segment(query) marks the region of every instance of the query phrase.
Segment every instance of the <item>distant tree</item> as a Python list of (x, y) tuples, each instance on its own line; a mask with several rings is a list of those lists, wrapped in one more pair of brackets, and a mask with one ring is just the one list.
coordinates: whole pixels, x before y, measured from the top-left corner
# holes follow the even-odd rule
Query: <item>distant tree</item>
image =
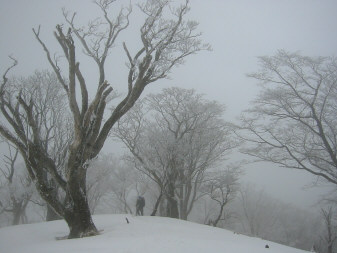
[(26, 209), (34, 193), (34, 189), (32, 187), (32, 183), (29, 177), (22, 166), (18, 165), (17, 161), (19, 153), (17, 149), (8, 144), (8, 155), (4, 155), (3, 167), (0, 168), (0, 172), (2, 173), (2, 177), (0, 191), (0, 214), (4, 212), (11, 213), (12, 219), (11, 225), (16, 225), (27, 222), (26, 213)]
[[(27, 145), (33, 145), (28, 141), (35, 134), (39, 135), (41, 152), (50, 154), (48, 158), (54, 162), (55, 167), (53, 173), (61, 173), (62, 169), (64, 168), (67, 154), (64, 150), (69, 144), (72, 137), (70, 130), (71, 124), (68, 111), (66, 108), (66, 99), (65, 94), (59, 84), (56, 75), (47, 71), (36, 71), (34, 74), (26, 78), (15, 77), (8, 80), (4, 76), (4, 84), (7, 86), (2, 86), (1, 109), (2, 114), (9, 124), (15, 126), (12, 132), (2, 125), (1, 128), (3, 134), (14, 138), (11, 142), (22, 156), (20, 149)], [(58, 187), (54, 177), (45, 171), (41, 171), (39, 175), (44, 181), (48, 190), (48, 194), (55, 198), (59, 198)], [(50, 204), (45, 205), (42, 201), (38, 203), (47, 207), (47, 213), (46, 217), (47, 221), (59, 218)], [(32, 180), (29, 170), (26, 171), (30, 177), (33, 185), (38, 183), (36, 180)], [(22, 101), (29, 101), (29, 106), (25, 103), (21, 105)], [(25, 110), (30, 111), (32, 114), (25, 114)], [(26, 151), (32, 153), (34, 150)], [(60, 198), (60, 201), (64, 198)]]
[[(122, 8), (115, 19), (110, 18), (108, 12), (113, 0), (98, 0), (94, 2), (103, 13), (103, 18), (91, 21), (87, 27), (79, 28), (75, 23), (76, 13), (70, 14), (64, 10), (63, 14), (69, 27), (65, 33), (62, 25), (56, 25), (55, 37), (62, 49), (67, 66), (68, 78), (63, 77), (58, 59), (52, 59), (51, 54), (46, 44), (41, 39), (40, 28), (33, 29), (34, 35), (46, 54), (48, 60), (58, 79), (58, 85), (62, 87), (67, 98), (73, 122), (72, 127), (72, 140), (70, 145), (66, 145), (61, 153), (67, 155), (66, 163), (61, 173), (57, 170), (57, 165), (45, 147), (49, 140), (41, 129), (40, 109), (33, 97), (26, 98), (20, 90), (10, 96), (10, 86), (6, 77), (6, 70), (0, 90), (1, 98), (1, 111), (8, 124), (0, 124), (0, 133), (18, 148), (25, 162), (29, 174), (42, 198), (52, 207), (55, 212), (64, 218), (70, 229), (69, 238), (74, 238), (95, 235), (99, 232), (93, 223), (87, 198), (86, 185), (87, 166), (88, 162), (99, 154), (113, 125), (132, 107), (147, 85), (168, 76), (172, 68), (183, 63), (186, 57), (199, 51), (209, 49), (209, 45), (201, 43), (200, 34), (196, 32), (197, 23), (193, 21), (185, 21), (185, 17), (189, 10), (188, 1), (178, 7), (171, 6), (169, 1), (156, 1), (150, 0), (138, 5), (140, 10), (145, 16), (145, 20), (140, 29), (140, 36), (141, 46), (135, 54), (131, 54), (125, 42), (123, 46), (128, 62), (127, 93), (124, 97), (106, 118), (103, 118), (106, 106), (110, 99), (112, 88), (105, 79), (105, 63), (111, 49), (115, 46), (115, 42), (119, 34), (128, 27), (131, 8)], [(77, 38), (86, 55), (96, 63), (99, 73), (97, 80), (97, 91), (90, 102), (86, 81), (76, 57), (76, 44), (73, 36)], [(65, 195), (65, 201), (60, 201), (51, 191), (58, 187)], [(56, 186), (51, 188), (48, 178), (52, 178)], [(166, 17), (166, 9), (170, 9), (168, 13), (172, 19)], [(76, 93), (76, 87), (80, 90), (80, 94)], [(77, 102), (80, 96), (81, 103)]]
[[(125, 161), (131, 165), (136, 169), (142, 173), (150, 178), (156, 185), (159, 191), (159, 194), (157, 194), (156, 199), (151, 216), (155, 216), (158, 210), (160, 204), (163, 198), (167, 182), (164, 175), (161, 170), (151, 169), (152, 168), (156, 168), (156, 154), (152, 152), (142, 152), (142, 157), (136, 155), (140, 154), (136, 146), (139, 143), (144, 143), (145, 139), (143, 140), (145, 132), (146, 115), (145, 102), (141, 101), (136, 103), (132, 109), (118, 122), (117, 126), (112, 133), (112, 136), (120, 140), (130, 149), (131, 155), (127, 155), (124, 157)], [(150, 149), (149, 145), (145, 147)]]
[(273, 231), (277, 225), (277, 219), (279, 215), (279, 203), (266, 194), (263, 190), (257, 190), (254, 186), (250, 185), (246, 185), (246, 187), (239, 189), (239, 198), (238, 198), (241, 208), (240, 217), (240, 221), (244, 231), (244, 233), (254, 236), (264, 238), (268, 238), (267, 235)]
[(320, 239), (321, 239), (321, 241), (319, 245), (320, 251), (320, 252), (329, 253), (333, 253), (337, 248), (335, 242), (336, 244), (337, 238), (337, 218), (332, 207), (330, 206), (329, 208), (325, 209), (321, 209), (321, 215), (323, 219), (324, 225), (324, 229), (323, 234)]
[(239, 183), (238, 181), (240, 177), (241, 172), (237, 166), (230, 166), (232, 167), (212, 173), (208, 176), (206, 182), (203, 187), (205, 194), (209, 196), (212, 200), (216, 202), (218, 207), (219, 207), (219, 211), (213, 214), (213, 217), (209, 218), (207, 224), (216, 227), (220, 221), (223, 221), (230, 218), (231, 212), (225, 213), (225, 207), (234, 200), (239, 190)]
[(132, 192), (136, 193), (137, 181), (135, 172), (130, 166), (124, 165), (117, 168), (113, 171), (114, 183), (115, 184), (111, 185), (111, 192), (113, 196), (114, 201), (119, 209), (120, 212), (133, 214), (134, 205), (136, 204), (130, 202), (130, 197)]
[(337, 185), (337, 109), (337, 62), (335, 57), (311, 57), (303, 56), (297, 53), (290, 53), (280, 50), (275, 56), (267, 57), (260, 57), (261, 70), (248, 76), (261, 82), (262, 88), (260, 95), (254, 100), (252, 108), (244, 112), (238, 133), (247, 142), (247, 146), (241, 152), (251, 155), (261, 161), (268, 161), (284, 167), (304, 170), (330, 183)]
[(319, 218), (316, 213), (311, 209), (302, 209), (294, 205), (281, 202), (279, 200), (275, 199), (279, 204), (274, 206), (278, 208), (278, 213), (277, 220), (276, 224), (271, 231), (264, 235), (266, 239), (275, 241), (279, 243), (306, 250), (310, 250), (316, 240), (320, 234), (321, 223)]
[(223, 106), (213, 101), (206, 101), (202, 95), (196, 94), (194, 90), (189, 90), (178, 88), (169, 88), (158, 94), (150, 95), (128, 115), (119, 122), (115, 135), (121, 139), (129, 149), (132, 155), (129, 159), (134, 161), (135, 167), (142, 171), (157, 183), (160, 193), (155, 209), (157, 209), (160, 199), (164, 195), (166, 199), (166, 212), (169, 217), (186, 219), (198, 197), (198, 190), (203, 181), (207, 169), (214, 168), (238, 144), (232, 139), (228, 125), (221, 118), (223, 111)]
[(260, 189), (253, 185), (248, 184), (244, 186), (241, 186), (237, 197), (231, 205), (231, 210), (235, 215), (229, 224), (225, 224), (225, 228), (235, 230), (236, 232), (241, 233), (271, 241), (306, 250), (310, 250), (314, 243), (320, 235), (321, 227), (321, 222), (311, 208), (307, 210), (299, 208), (295, 205), (284, 202), (267, 194), (264, 190)]
[(115, 159), (111, 156), (106, 155), (102, 154), (88, 162), (86, 188), (87, 186), (87, 196), (90, 209), (92, 214), (95, 213), (96, 208), (98, 207), (102, 199), (107, 195), (111, 194), (110, 188), (111, 186), (112, 173), (116, 166), (118, 166), (117, 163), (114, 163)]
[(88, 200), (91, 212), (94, 213), (98, 207), (101, 211), (108, 209), (112, 207), (114, 212), (133, 213), (130, 201), (130, 196), (136, 194), (141, 184), (138, 179), (137, 175), (137, 171), (126, 164), (119, 158), (115, 157), (111, 154), (101, 154), (89, 162), (87, 176), (87, 190)]
[(145, 194), (148, 187), (147, 182), (144, 181), (144, 176), (138, 171), (133, 168), (128, 164), (124, 162), (122, 158), (116, 157), (111, 154), (101, 154), (89, 162), (87, 176), (87, 192), (90, 209), (92, 213), (99, 212), (107, 212), (128, 213), (133, 214), (134, 203), (132, 202), (136, 196)]

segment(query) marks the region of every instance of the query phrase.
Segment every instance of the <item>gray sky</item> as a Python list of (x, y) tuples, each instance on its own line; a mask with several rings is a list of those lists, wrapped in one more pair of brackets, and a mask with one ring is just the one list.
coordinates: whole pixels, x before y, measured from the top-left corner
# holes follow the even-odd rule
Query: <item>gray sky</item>
[[(228, 0), (191, 0), (191, 10), (189, 18), (200, 22), (199, 30), (203, 32), (203, 40), (212, 44), (213, 52), (203, 52), (188, 58), (185, 65), (173, 70), (170, 80), (162, 80), (147, 87), (145, 93), (156, 92), (165, 87), (176, 86), (195, 89), (200, 93), (204, 93), (207, 98), (216, 100), (227, 105), (226, 119), (233, 120), (243, 110), (249, 108), (249, 103), (258, 92), (255, 81), (247, 78), (246, 74), (257, 70), (257, 56), (274, 54), (279, 49), (284, 49), (290, 51), (297, 51), (310, 56), (337, 56), (337, 0)], [(91, 0), (59, 0), (55, 1), (37, 0), (0, 0), (0, 25), (1, 29), (0, 44), (0, 67), (1, 73), (11, 63), (7, 57), (10, 54), (19, 60), (19, 64), (12, 73), (18, 75), (29, 75), (35, 70), (49, 67), (44, 54), (34, 37), (31, 29), (41, 24), (41, 36), (52, 52), (61, 52), (52, 33), (56, 24), (63, 23), (61, 7), (78, 12), (78, 23), (83, 24), (90, 18), (98, 16), (99, 12)], [(267, 192), (277, 197), (305, 207), (315, 203), (319, 194), (325, 189), (302, 189), (312, 181), (311, 176), (303, 172), (285, 169), (281, 169), (269, 164), (256, 164), (247, 166), (245, 180), (265, 187)], [(130, 29), (121, 36), (117, 46), (113, 51), (108, 66), (110, 71), (106, 78), (115, 88), (122, 92), (126, 89), (126, 69), (125, 64), (126, 58), (120, 46), (121, 42), (125, 41), (130, 49), (136, 49), (140, 46), (138, 28), (142, 19), (137, 15), (136, 6), (131, 21)], [(81, 65), (93, 90), (97, 81), (94, 77), (97, 73), (94, 65), (85, 60)], [(127, 5), (129, 1), (121, 0), (123, 4)], [(110, 152), (108, 147), (104, 152)]]

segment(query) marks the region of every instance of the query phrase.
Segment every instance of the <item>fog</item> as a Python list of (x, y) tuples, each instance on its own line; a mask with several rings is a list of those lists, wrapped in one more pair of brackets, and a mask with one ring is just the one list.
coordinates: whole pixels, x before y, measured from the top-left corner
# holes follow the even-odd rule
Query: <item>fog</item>
[[(204, 41), (210, 43), (213, 49), (211, 52), (205, 51), (188, 58), (185, 64), (173, 70), (169, 80), (161, 80), (148, 87), (143, 95), (159, 91), (163, 88), (174, 86), (196, 90), (199, 93), (205, 94), (208, 99), (216, 100), (226, 105), (226, 120), (235, 121), (242, 111), (249, 108), (249, 102), (259, 93), (255, 80), (247, 78), (246, 74), (257, 70), (257, 56), (272, 55), (280, 48), (291, 52), (298, 51), (305, 55), (314, 56), (337, 56), (337, 14), (337, 2), (333, 0), (320, 1), (310, 0), (285, 0), (281, 1), (261, 0), (254, 1), (246, 0), (191, 0), (191, 11), (188, 18), (199, 22)], [(78, 12), (78, 23), (97, 16), (99, 11), (89, 0), (57, 1), (33, 0), (0, 0), (0, 24), (1, 28), (0, 51), (0, 69), (2, 74), (10, 62), (7, 56), (11, 55), (17, 59), (20, 64), (12, 71), (13, 75), (28, 75), (37, 69), (44, 69), (49, 67), (43, 51), (31, 31), (41, 25), (41, 36), (52, 52), (61, 52), (52, 33), (56, 24), (63, 23), (61, 7)], [(313, 208), (322, 194), (328, 192), (327, 187), (309, 187), (316, 179), (305, 172), (279, 168), (272, 164), (261, 163), (244, 166), (245, 174), (243, 180), (257, 185), (273, 196), (287, 202), (293, 203), (304, 208)], [(131, 50), (136, 50), (140, 42), (133, 39), (134, 32), (138, 34), (139, 27), (136, 6), (131, 20), (131, 25), (127, 32), (123, 33), (109, 59), (107, 78), (114, 88), (123, 93), (126, 89), (126, 67), (117, 63), (127, 61), (120, 43), (125, 41)], [(81, 67), (93, 90), (96, 86), (97, 81), (92, 77), (97, 73), (93, 65), (84, 60)], [(120, 145), (113, 144), (108, 140), (104, 149), (105, 153), (113, 152), (124, 153)], [(236, 159), (244, 159), (241, 155), (235, 154)], [(129, 1), (122, 1), (126, 6)]]

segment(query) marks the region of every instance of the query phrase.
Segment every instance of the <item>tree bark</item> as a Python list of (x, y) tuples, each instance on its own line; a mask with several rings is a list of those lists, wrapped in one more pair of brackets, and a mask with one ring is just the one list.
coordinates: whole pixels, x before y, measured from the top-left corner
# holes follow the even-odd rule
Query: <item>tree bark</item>
[(72, 201), (73, 206), (70, 211), (66, 211), (64, 218), (68, 225), (70, 230), (69, 234), (68, 239), (97, 235), (98, 231), (93, 222), (92, 219), (87, 199), (84, 194), (80, 191), (76, 191), (71, 194)]
[(68, 193), (71, 200), (71, 208), (65, 211), (64, 217), (70, 229), (70, 232), (68, 237), (69, 239), (97, 235), (98, 231), (93, 222), (92, 219), (86, 192), (86, 170), (83, 165), (79, 162), (74, 161), (76, 168), (70, 168), (70, 175), (68, 175)]
[(64, 218), (67, 223), (70, 230), (70, 232), (68, 236), (68, 239), (79, 238), (90, 236), (98, 235), (98, 231), (93, 222), (91, 216), (90, 212), (86, 210), (81, 210), (77, 208), (71, 212), (70, 212), (66, 214)]

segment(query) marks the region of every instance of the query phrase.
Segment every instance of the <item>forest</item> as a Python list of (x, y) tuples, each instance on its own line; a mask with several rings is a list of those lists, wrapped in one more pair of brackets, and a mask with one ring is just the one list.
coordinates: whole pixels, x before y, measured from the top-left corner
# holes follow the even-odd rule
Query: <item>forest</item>
[[(181, 71), (197, 58), (214, 52), (213, 42), (200, 32), (200, 24), (189, 16), (195, 1), (144, 0), (126, 5), (114, 0), (96, 0), (89, 6), (96, 9), (99, 16), (83, 22), (76, 11), (60, 9), (63, 22), (53, 24), (54, 29), (47, 34), (42, 23), (32, 28), (31, 36), (45, 66), (25, 75), (19, 73), (20, 59), (15, 53), (7, 57), (0, 84), (0, 143), (2, 152), (0, 166), (0, 227), (44, 221), (64, 220), (69, 228), (68, 239), (97, 236), (100, 232), (91, 216), (98, 214), (123, 214), (166, 217), (190, 221), (264, 239), (297, 248), (322, 253), (332, 253), (337, 251), (337, 204), (336, 199), (337, 169), (337, 58), (333, 55), (315, 56), (297, 51), (278, 48), (272, 53), (255, 58), (255, 65), (246, 76), (258, 89), (248, 106), (233, 118), (228, 116), (226, 100), (213, 99), (191, 83), (192, 89), (175, 82), (175, 73)], [(256, 165), (273, 166), (278, 170), (299, 171), (311, 178), (311, 188), (329, 187), (329, 191), (321, 196), (313, 208), (305, 208), (277, 198), (260, 186), (243, 180), (250, 167)], [(193, 77), (212, 75), (200, 69), (194, 69)], [(139, 208), (139, 197), (144, 197), (145, 203)], [(109, 62), (112, 57), (118, 69), (114, 69)], [(288, 187), (285, 181), (280, 192)], [(130, 29), (129, 35), (122, 37)], [(226, 85), (226, 77), (221, 82)], [(117, 58), (114, 51), (118, 48)]]

